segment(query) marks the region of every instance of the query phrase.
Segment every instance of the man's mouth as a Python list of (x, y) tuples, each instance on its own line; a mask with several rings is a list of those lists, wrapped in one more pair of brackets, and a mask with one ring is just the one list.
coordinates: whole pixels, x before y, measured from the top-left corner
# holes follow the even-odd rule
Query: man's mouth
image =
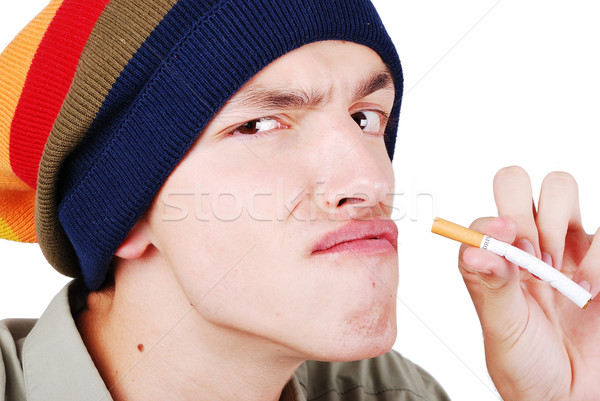
[(350, 252), (355, 254), (370, 255), (379, 254), (397, 251), (397, 243), (398, 231), (395, 223), (390, 220), (376, 220), (362, 221), (354, 220), (335, 230), (324, 235), (312, 248), (312, 255)]

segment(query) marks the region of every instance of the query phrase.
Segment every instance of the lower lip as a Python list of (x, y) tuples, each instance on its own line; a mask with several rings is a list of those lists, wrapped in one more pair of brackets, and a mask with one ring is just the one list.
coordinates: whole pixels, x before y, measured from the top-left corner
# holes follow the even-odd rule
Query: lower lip
[(396, 250), (392, 244), (385, 239), (360, 239), (341, 243), (327, 249), (313, 252), (313, 255), (331, 254), (340, 253), (350, 253), (358, 255), (375, 255), (396, 252)]

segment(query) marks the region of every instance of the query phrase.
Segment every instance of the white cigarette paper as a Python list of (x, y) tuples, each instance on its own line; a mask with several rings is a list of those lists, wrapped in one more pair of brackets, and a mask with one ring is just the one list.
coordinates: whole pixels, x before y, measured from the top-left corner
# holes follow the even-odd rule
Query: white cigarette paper
[(504, 257), (511, 262), (527, 270), (534, 275), (548, 283), (576, 304), (581, 308), (585, 308), (593, 296), (587, 291), (556, 269), (532, 255), (518, 248), (493, 238), (486, 235), (481, 243), (480, 248), (488, 250), (500, 256)]
[(566, 276), (546, 263), (522, 250), (509, 244), (477, 232), (436, 217), (432, 228), (432, 232), (463, 243), (485, 249), (505, 258), (511, 262), (527, 270), (534, 275), (548, 283), (576, 304), (581, 308), (585, 309), (593, 297), (591, 294)]

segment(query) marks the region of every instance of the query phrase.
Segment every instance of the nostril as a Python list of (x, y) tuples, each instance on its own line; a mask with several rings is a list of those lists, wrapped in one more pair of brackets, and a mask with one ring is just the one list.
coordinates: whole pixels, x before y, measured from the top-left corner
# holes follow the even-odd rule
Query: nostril
[(343, 198), (339, 201), (337, 206), (339, 207), (348, 202), (349, 203), (351, 204), (363, 202), (364, 200), (364, 199), (352, 197), (353, 198)]

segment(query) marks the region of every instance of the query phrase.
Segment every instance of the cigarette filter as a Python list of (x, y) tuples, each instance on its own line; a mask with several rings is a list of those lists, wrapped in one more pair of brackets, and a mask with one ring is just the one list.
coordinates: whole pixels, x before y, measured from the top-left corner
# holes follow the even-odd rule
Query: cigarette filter
[(539, 278), (547, 282), (553, 287), (567, 297), (581, 308), (585, 309), (592, 298), (591, 294), (559, 271), (537, 258), (520, 249), (509, 244), (475, 231), (436, 217), (432, 227), (432, 232), (457, 241), (473, 246), (485, 249), (505, 258), (511, 262), (527, 270)]

